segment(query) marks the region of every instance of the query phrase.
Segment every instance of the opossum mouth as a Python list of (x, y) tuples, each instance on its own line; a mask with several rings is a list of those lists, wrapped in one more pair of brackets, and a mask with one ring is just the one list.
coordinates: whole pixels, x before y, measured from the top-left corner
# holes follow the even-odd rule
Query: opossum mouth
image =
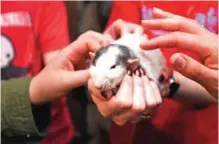
[(111, 98), (111, 97), (116, 95), (118, 91), (119, 87), (119, 85), (114, 88), (105, 88), (101, 90), (101, 94), (104, 98), (108, 99)]

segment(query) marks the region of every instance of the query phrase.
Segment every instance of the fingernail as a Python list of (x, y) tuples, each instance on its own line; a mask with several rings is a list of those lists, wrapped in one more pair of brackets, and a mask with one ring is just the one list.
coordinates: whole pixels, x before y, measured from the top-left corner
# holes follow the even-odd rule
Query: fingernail
[(153, 8), (156, 12), (163, 13), (164, 11), (158, 8), (155, 7)]
[(141, 49), (145, 49), (145, 44), (147, 43), (143, 42), (141, 44), (140, 42), (140, 47)]
[(131, 84), (131, 77), (128, 75), (126, 75), (125, 79), (128, 84)]
[(181, 70), (185, 67), (186, 63), (185, 59), (181, 56), (180, 55), (176, 57), (174, 61), (173, 59), (173, 65), (176, 70)]

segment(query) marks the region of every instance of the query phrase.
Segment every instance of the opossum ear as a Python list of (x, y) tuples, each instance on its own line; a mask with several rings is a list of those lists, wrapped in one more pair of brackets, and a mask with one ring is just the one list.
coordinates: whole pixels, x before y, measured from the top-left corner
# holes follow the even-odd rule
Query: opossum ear
[(90, 60), (93, 62), (95, 55), (93, 52), (89, 52)]
[(139, 66), (140, 62), (139, 63), (139, 59), (129, 59), (128, 62), (128, 69), (132, 70), (132, 71), (136, 70)]

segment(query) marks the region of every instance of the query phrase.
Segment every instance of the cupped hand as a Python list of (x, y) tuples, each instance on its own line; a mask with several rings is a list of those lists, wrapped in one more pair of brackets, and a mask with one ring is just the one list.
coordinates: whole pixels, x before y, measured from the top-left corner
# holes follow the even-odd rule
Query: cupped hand
[(199, 83), (208, 90), (209, 93), (216, 98), (218, 98), (218, 35), (211, 32), (199, 24), (194, 20), (183, 17), (155, 8), (153, 11), (153, 15), (154, 19), (150, 20), (143, 20), (142, 25), (145, 29), (149, 29), (164, 30), (170, 33), (157, 37), (153, 38), (144, 43), (141, 44), (142, 49), (148, 50), (152, 49), (161, 48), (169, 48), (176, 47), (190, 51), (195, 53), (201, 58), (201, 63), (198, 62), (186, 55), (178, 53), (174, 54), (171, 58), (170, 61), (174, 69), (182, 74), (187, 77)]
[(153, 82), (148, 80), (147, 76), (143, 75), (141, 75), (141, 71), (137, 71), (133, 76), (130, 76), (130, 74), (126, 74), (124, 78), (117, 94), (109, 99), (105, 99), (100, 93), (99, 89), (96, 89), (93, 84), (90, 78), (90, 81), (89, 79), (88, 87), (91, 94), (93, 100), (101, 114), (105, 117), (110, 117), (116, 124), (121, 125), (125, 124), (127, 122), (137, 122), (137, 121), (143, 112), (149, 113), (153, 111), (162, 103), (162, 99), (159, 91), (157, 85)]
[(101, 34), (91, 31), (89, 31), (80, 36), (78, 39), (63, 49), (58, 55), (54, 57), (44, 69), (36, 76), (32, 79), (30, 86), (30, 98), (31, 102), (37, 104), (47, 102), (55, 99), (66, 94), (74, 88), (78, 87), (82, 85), (87, 84), (89, 78), (89, 74), (88, 70), (76, 70), (75, 66), (79, 65), (87, 59), (89, 55), (89, 52), (96, 52), (98, 49), (107, 45), (113, 40)]

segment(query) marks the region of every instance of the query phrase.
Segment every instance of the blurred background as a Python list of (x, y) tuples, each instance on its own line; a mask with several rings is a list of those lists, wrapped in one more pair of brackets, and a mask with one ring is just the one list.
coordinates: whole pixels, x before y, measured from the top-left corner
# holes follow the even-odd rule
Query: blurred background
[[(92, 103), (91, 98), (86, 88), (87, 87), (80, 87), (73, 90), (68, 96), (68, 103), (71, 113), (72, 118), (75, 128), (75, 137), (72, 143), (75, 144), (110, 144), (109, 140), (108, 133), (110, 125), (110, 121), (107, 119), (102, 117), (98, 111), (94, 103)], [(69, 33), (71, 41), (74, 41), (78, 36), (84, 32), (89, 30), (93, 30), (98, 32), (102, 32), (105, 27), (111, 10), (112, 2), (110, 1), (65, 1), (65, 3), (68, 15)]]

